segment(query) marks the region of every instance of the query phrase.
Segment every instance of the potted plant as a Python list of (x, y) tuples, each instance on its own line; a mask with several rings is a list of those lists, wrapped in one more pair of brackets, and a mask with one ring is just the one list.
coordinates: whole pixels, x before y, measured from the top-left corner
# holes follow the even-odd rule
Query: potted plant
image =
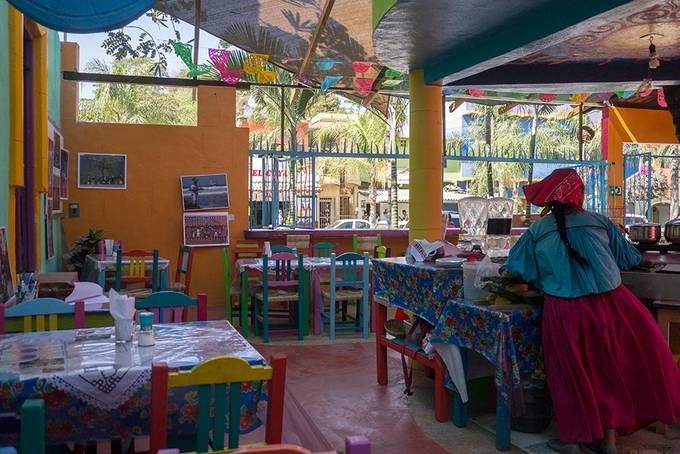
[(97, 252), (97, 246), (100, 240), (104, 239), (104, 231), (101, 229), (90, 229), (86, 234), (77, 239), (69, 252), (63, 255), (67, 262), (67, 266), (70, 271), (77, 271), (79, 278), (83, 278), (82, 273), (87, 255), (92, 254)]

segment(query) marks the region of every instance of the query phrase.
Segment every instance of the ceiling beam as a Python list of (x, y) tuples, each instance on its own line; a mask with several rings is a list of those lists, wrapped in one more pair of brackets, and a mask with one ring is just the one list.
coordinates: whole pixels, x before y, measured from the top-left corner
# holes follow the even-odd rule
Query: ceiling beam
[[(561, 93), (570, 92), (574, 93), (581, 92), (614, 91), (623, 90), (623, 86), (637, 87), (649, 73), (646, 62), (621, 61), (606, 64), (592, 63), (556, 64), (512, 64), (489, 69), (478, 74), (451, 82), (447, 87), (456, 88), (481, 88), (500, 91), (533, 92), (540, 91)], [(660, 67), (652, 71), (652, 78), (657, 85), (680, 85), (680, 60), (662, 62)]]
[(578, 35), (608, 24), (614, 20), (644, 9), (658, 2), (651, 0), (608, 0), (567, 2), (559, 0), (545, 2), (529, 12), (506, 20), (494, 30), (481, 36), (475, 36), (450, 48), (445, 52), (431, 58), (424, 64), (425, 82), (429, 84), (438, 83), (446, 84), (516, 60)]
[[(326, 0), (322, 8), (317, 25), (315, 29), (303, 60), (298, 71), (299, 74), (306, 74), (309, 67), (315, 54), (319, 40), (327, 21), (334, 6), (335, 0)], [(293, 93), (291, 99), (291, 103), (294, 103), (300, 91), (296, 89)]]

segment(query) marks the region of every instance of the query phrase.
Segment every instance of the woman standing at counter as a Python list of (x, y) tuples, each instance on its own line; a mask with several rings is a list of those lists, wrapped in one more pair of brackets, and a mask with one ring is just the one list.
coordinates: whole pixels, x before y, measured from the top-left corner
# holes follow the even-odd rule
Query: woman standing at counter
[(606, 217), (583, 210), (584, 184), (574, 169), (558, 169), (542, 181), (524, 187), (526, 199), (536, 206), (544, 207), (541, 220), (534, 223), (510, 251), (506, 269), (541, 288), (545, 294), (543, 322), (543, 344), (548, 382), (558, 423), (560, 440), (553, 440), (549, 444), (554, 451), (568, 453), (580, 453), (582, 444), (585, 452), (616, 454), (616, 432), (627, 434), (655, 421), (673, 425), (680, 414), (680, 371), (674, 362), (669, 348), (651, 314), (627, 288), (621, 285), (620, 269), (632, 268), (640, 262), (640, 254), (624, 237), (619, 229)]

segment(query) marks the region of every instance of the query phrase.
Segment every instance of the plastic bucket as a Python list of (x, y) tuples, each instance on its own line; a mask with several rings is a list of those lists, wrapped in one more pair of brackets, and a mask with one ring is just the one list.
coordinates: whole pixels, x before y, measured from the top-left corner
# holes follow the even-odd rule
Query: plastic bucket
[(487, 291), (478, 288), (474, 286), (477, 271), (481, 262), (477, 261), (467, 262), (462, 264), (463, 274), (463, 296), (465, 300), (473, 302), (484, 301), (488, 295)]

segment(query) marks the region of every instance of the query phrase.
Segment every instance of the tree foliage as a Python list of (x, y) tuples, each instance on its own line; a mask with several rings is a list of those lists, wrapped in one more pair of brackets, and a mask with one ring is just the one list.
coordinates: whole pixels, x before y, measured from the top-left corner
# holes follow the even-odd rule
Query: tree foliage
[[(196, 125), (196, 103), (192, 101), (191, 89), (142, 85), (107, 83), (95, 85), (94, 98), (90, 99), (84, 98), (80, 100), (80, 109), (79, 116), (81, 121), (146, 124)], [(116, 60), (111, 65), (96, 59), (89, 62), (86, 66), (86, 71), (113, 74), (148, 75), (153, 69), (154, 62), (147, 58), (128, 58), (121, 60)]]

